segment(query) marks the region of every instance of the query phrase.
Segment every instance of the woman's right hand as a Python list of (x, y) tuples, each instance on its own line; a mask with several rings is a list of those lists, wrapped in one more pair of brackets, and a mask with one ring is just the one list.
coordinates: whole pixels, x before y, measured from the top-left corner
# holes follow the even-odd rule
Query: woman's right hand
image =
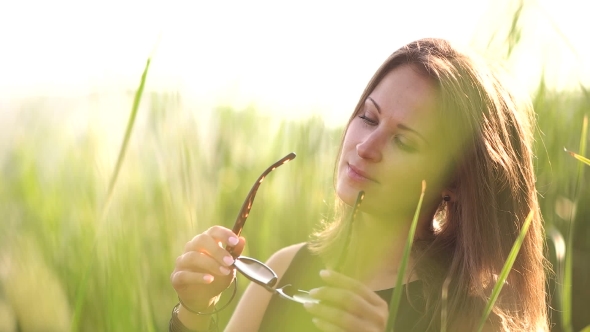
[[(231, 266), (234, 260), (232, 254), (236, 257), (240, 255), (245, 245), (245, 238), (239, 238), (229, 229), (219, 226), (213, 226), (203, 233), (197, 235), (185, 245), (184, 253), (177, 258), (174, 270), (171, 275), (171, 282), (183, 304), (194, 311), (211, 311), (210, 307), (223, 290), (227, 289), (235, 275), (235, 271)], [(233, 248), (231, 254), (225, 249), (226, 245)]]

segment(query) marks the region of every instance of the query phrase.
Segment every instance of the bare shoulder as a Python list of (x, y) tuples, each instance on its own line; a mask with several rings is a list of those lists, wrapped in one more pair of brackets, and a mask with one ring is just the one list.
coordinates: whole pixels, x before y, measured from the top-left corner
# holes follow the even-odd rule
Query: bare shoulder
[(281, 249), (276, 252), (268, 259), (267, 264), (280, 276), (282, 276), (289, 266), (297, 252), (307, 244), (305, 243), (300, 243), (285, 247)]
[[(273, 294), (260, 286), (251, 282), (246, 289), (231, 318), (225, 330), (226, 332), (231, 331), (257, 331), (262, 321), (264, 314)], [(267, 264), (275, 271), (279, 278), (283, 276), (298, 251), (305, 246), (305, 243), (300, 243), (280, 249), (276, 252), (268, 259)]]

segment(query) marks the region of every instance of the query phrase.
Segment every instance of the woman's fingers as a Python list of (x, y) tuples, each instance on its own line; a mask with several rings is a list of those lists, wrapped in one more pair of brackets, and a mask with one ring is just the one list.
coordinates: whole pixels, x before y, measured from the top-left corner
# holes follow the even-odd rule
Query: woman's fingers
[[(214, 244), (214, 246), (221, 248), (228, 246), (232, 247), (237, 245), (240, 241), (238, 237), (230, 230), (224, 227), (220, 226), (213, 226), (203, 233), (197, 235), (187, 242), (185, 246), (185, 251), (195, 250), (201, 246), (207, 246), (206, 250), (207, 249), (215, 249), (210, 245)], [(208, 242), (203, 242), (204, 239), (210, 240), (209, 239), (213, 240), (213, 242), (207, 241)]]
[(239, 241), (238, 242), (232, 249), (232, 253), (234, 257), (238, 257), (243, 252), (246, 242), (245, 238), (243, 237), (239, 237)]
[[(236, 251), (241, 252), (243, 250), (245, 243), (245, 239), (236, 237), (231, 230), (218, 226), (214, 226), (205, 232), (196, 236), (185, 244), (185, 254), (193, 252), (207, 255), (213, 258), (221, 266), (226, 268), (222, 273), (229, 271), (227, 268), (233, 264), (234, 259), (230, 253), (224, 248), (227, 246), (234, 247)], [(178, 258), (182, 261), (182, 256)], [(212, 269), (208, 271), (214, 273)]]
[(209, 284), (213, 281), (215, 277), (210, 274), (206, 273), (187, 271), (179, 271), (171, 274), (171, 280), (172, 284), (175, 289), (179, 289), (191, 286), (197, 284)]
[(315, 318), (319, 319), (316, 325), (324, 331), (338, 331), (335, 327), (348, 331), (355, 331), (359, 330), (368, 331), (383, 331), (386, 325), (388, 316), (388, 308), (387, 303), (374, 292), (362, 283), (345, 275), (332, 271), (323, 270), (320, 274), (322, 278), (328, 285), (310, 291), (310, 295), (315, 298), (320, 300), (320, 303), (312, 304), (305, 304), (306, 310), (312, 314)]
[(219, 259), (214, 258), (202, 252), (190, 251), (183, 254), (177, 258), (177, 262), (176, 269), (179, 271), (184, 271), (205, 272), (210, 274), (222, 276), (229, 275), (231, 271), (230, 267), (233, 263), (233, 258), (226, 253), (219, 263)]
[[(363, 320), (359, 317), (341, 309), (327, 304), (319, 303), (306, 303), (304, 306), (306, 310), (319, 320), (313, 322), (324, 331), (370, 331), (373, 329), (368, 328), (368, 324), (363, 324)], [(319, 326), (318, 323), (322, 323)]]
[(317, 318), (313, 318), (312, 321), (316, 327), (322, 331), (327, 332), (345, 332), (346, 330), (342, 328), (327, 321)]
[(343, 274), (330, 270), (321, 270), (320, 273), (320, 277), (329, 285), (334, 287), (348, 290), (357, 294), (363, 298), (367, 301), (375, 305), (380, 305), (385, 303), (374, 291), (370, 289), (362, 283), (358, 281)]
[(175, 268), (170, 277), (172, 284), (178, 295), (186, 305), (192, 308), (206, 308), (210, 306), (213, 299), (229, 286), (235, 275), (233, 267), (234, 259), (226, 247), (240, 253), (244, 250), (245, 239), (239, 238), (229, 229), (219, 226), (213, 226), (203, 233), (197, 235), (186, 243), (183, 254), (176, 259)]
[(358, 294), (351, 291), (332, 287), (321, 287), (310, 291), (310, 295), (315, 298), (320, 300), (321, 303), (341, 309), (341, 310), (352, 314), (361, 317), (377, 320), (381, 319), (379, 312), (375, 310), (375, 305), (371, 303)]

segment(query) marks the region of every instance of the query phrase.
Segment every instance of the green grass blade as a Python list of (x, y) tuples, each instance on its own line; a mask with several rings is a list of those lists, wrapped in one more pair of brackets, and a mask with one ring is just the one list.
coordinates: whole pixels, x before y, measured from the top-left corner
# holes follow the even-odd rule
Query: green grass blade
[(422, 204), (426, 188), (426, 183), (423, 179), (422, 184), (422, 191), (420, 197), (412, 222), (406, 243), (404, 249), (403, 257), (398, 270), (396, 285), (389, 305), (390, 311), (387, 327), (386, 331), (393, 331), (401, 297), (402, 291), (402, 285), (410, 254), (418, 221), (419, 214)]
[(531, 210), (527, 217), (519, 234), (512, 248), (502, 269), (498, 279), (494, 287), (490, 298), (487, 304), (479, 323), (478, 332), (481, 332), (503, 287), (505, 282), (518, 254), (519, 251), (526, 235), (534, 214), (534, 211)]
[[(573, 267), (573, 242), (575, 231), (575, 215), (573, 211), (570, 215), (569, 232), (567, 240), (567, 245), (563, 275), (561, 305), (562, 303), (562, 327), (565, 332), (573, 332), (572, 321), (572, 289)], [(586, 115), (583, 120), (579, 151), (580, 155), (586, 155), (586, 143), (588, 131), (588, 118)], [(577, 175), (577, 179), (574, 194), (575, 204), (571, 207), (577, 206), (582, 179), (583, 179), (584, 166), (581, 162), (578, 166)]]
[[(582, 131), (580, 139), (580, 144), (579, 153), (582, 155), (586, 155), (587, 146), (588, 128), (588, 117), (586, 114), (583, 119), (582, 127)], [(584, 170), (582, 166), (583, 165), (579, 165), (578, 170), (578, 180), (580, 180), (583, 175)], [(578, 181), (578, 185), (579, 184), (581, 183)], [(579, 185), (577, 189), (579, 190)]]
[[(115, 168), (110, 180), (106, 198), (102, 209), (101, 218), (101, 222), (106, 214), (118, 176), (127, 148), (128, 144), (135, 121), (140, 102), (143, 92), (151, 58), (148, 58), (138, 88), (135, 95), (123, 142), (120, 150)], [(82, 308), (86, 294), (88, 281), (94, 270), (95, 265), (96, 245), (99, 238), (100, 229), (95, 237), (91, 255), (88, 259), (77, 291), (74, 306), (74, 311), (72, 317), (71, 331), (78, 331), (81, 317)]]
[(524, 1), (520, 0), (516, 9), (513, 14), (510, 29), (506, 37), (505, 44), (508, 45), (507, 52), (507, 58), (510, 58), (516, 45), (520, 42), (522, 35), (522, 29), (521, 24), (522, 12), (524, 8)]
[(150, 64), (152, 58), (148, 58), (140, 81), (140, 84), (135, 94), (133, 104), (127, 125), (124, 138), (119, 153), (114, 171), (109, 182), (106, 199), (103, 208), (103, 214), (106, 209), (111, 199), (114, 188), (126, 153), (128, 144), (131, 136), (132, 130), (134, 126), (137, 113), (145, 85), (146, 79)]
[(571, 156), (584, 163), (590, 166), (590, 159), (587, 158), (573, 152), (569, 151), (566, 148), (565, 151), (571, 155)]

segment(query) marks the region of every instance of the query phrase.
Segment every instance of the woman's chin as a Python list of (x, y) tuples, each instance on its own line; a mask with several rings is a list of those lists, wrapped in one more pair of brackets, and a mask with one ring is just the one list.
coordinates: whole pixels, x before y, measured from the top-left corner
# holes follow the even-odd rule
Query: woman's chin
[(361, 190), (355, 189), (348, 186), (343, 185), (339, 183), (338, 185), (337, 183), (336, 193), (340, 200), (346, 204), (346, 205), (350, 206), (354, 205), (355, 202), (357, 198), (358, 194)]

